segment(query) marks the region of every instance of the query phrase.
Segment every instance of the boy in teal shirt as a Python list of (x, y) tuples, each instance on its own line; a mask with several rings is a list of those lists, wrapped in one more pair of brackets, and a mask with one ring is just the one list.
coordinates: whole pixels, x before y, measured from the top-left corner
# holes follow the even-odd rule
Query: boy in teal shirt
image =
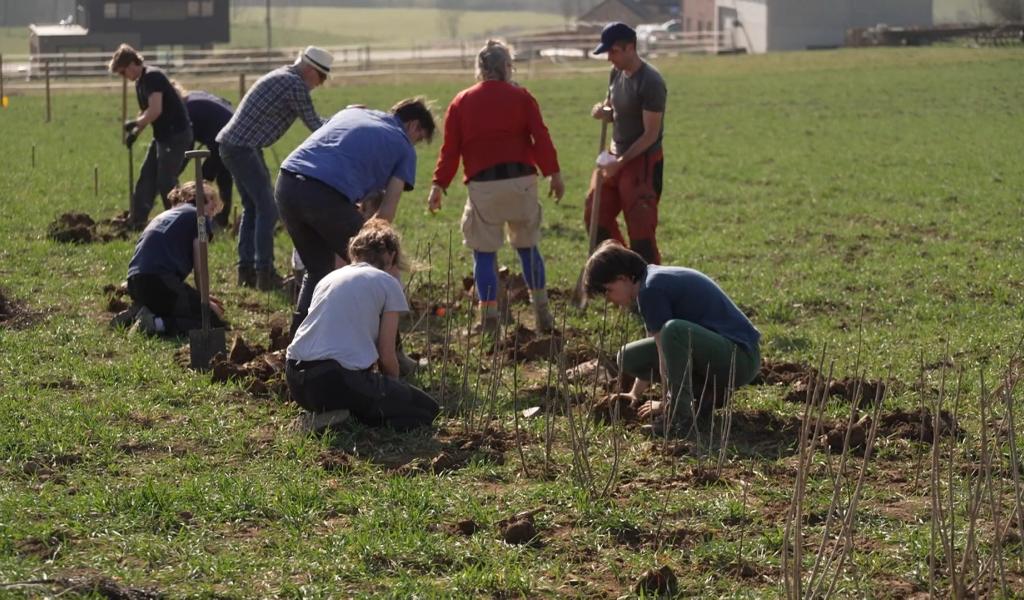
[(649, 401), (640, 406), (638, 413), (643, 418), (665, 414), (672, 402), (678, 399), (682, 404), (667, 413), (675, 416), (676, 423), (689, 418), (692, 410), (711, 409), (710, 392), (700, 406), (694, 406), (694, 381), (700, 386), (710, 385), (719, 403), (726, 389), (750, 383), (760, 369), (759, 332), (733, 302), (711, 278), (693, 269), (650, 265), (638, 254), (609, 239), (602, 244), (587, 262), (584, 279), (588, 297), (604, 295), (607, 301), (640, 313), (649, 337), (625, 345), (619, 352), (620, 369), (637, 379), (627, 396), (636, 402), (658, 374), (667, 382), (667, 403), (660, 401)]

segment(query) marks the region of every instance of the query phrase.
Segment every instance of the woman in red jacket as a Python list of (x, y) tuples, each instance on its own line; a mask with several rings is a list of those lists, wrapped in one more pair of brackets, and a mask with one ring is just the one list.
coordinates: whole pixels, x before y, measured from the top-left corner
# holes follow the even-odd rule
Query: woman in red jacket
[(474, 251), (474, 272), (483, 330), (492, 332), (498, 329), (496, 253), (503, 243), (506, 226), (508, 239), (519, 254), (539, 330), (550, 332), (556, 325), (548, 307), (544, 263), (538, 249), (542, 213), (537, 190), (537, 171), (550, 178), (549, 195), (560, 201), (564, 193), (556, 152), (536, 101), (527, 90), (510, 81), (513, 65), (510, 51), (500, 42), (488, 41), (477, 58), (477, 84), (459, 93), (448, 107), (445, 119), (444, 142), (439, 155), (428, 200), (432, 213), (440, 208), (442, 195), (453, 180), (462, 157), (465, 182), (469, 192), (461, 223), (465, 244)]

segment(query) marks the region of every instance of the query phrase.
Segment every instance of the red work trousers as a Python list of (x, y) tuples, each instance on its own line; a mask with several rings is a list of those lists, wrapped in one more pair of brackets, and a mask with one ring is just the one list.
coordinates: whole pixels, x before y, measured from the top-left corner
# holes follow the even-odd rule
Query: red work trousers
[[(617, 220), (619, 213), (623, 214), (630, 242), (629, 247), (640, 255), (650, 264), (661, 264), (661, 257), (656, 240), (656, 231), (658, 220), (658, 206), (662, 189), (663, 167), (663, 154), (661, 148), (645, 153), (629, 161), (612, 177), (603, 180), (598, 219), (598, 242), (608, 239), (614, 239), (625, 245)], [(584, 220), (589, 231), (597, 175), (595, 170), (586, 200)]]

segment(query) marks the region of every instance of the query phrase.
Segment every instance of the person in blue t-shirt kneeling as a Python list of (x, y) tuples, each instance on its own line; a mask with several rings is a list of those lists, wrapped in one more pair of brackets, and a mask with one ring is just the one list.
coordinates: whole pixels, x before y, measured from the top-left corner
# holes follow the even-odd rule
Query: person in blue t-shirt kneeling
[(413, 190), (416, 174), (415, 144), (432, 139), (435, 129), (434, 118), (426, 102), (419, 97), (400, 101), (388, 113), (353, 105), (340, 111), (311, 135), (284, 160), (276, 185), (275, 197), (281, 218), (305, 267), (305, 271), (291, 328), (293, 335), (307, 314), (316, 284), (336, 267), (336, 255), (346, 260), (349, 240), (359, 231), (365, 220), (357, 205), (369, 195), (384, 191), (380, 203), (372, 217), (393, 221), (402, 192)]
[(636, 404), (655, 378), (667, 381), (666, 402), (651, 401), (641, 404), (637, 413), (643, 418), (653, 417), (665, 424), (664, 414), (671, 414), (675, 424), (688, 422), (696, 413), (708, 414), (714, 404), (722, 402), (727, 392), (752, 381), (760, 369), (759, 332), (737, 306), (713, 280), (703, 273), (690, 268), (649, 265), (640, 255), (612, 240), (602, 243), (586, 263), (584, 278), (586, 292), (589, 297), (604, 296), (607, 301), (639, 312), (649, 337), (625, 345), (619, 352), (618, 361), (622, 370), (637, 379), (627, 396)]
[[(140, 236), (128, 269), (128, 290), (134, 304), (131, 310), (134, 314), (132, 329), (152, 335), (185, 335), (189, 330), (201, 328), (201, 299), (198, 291), (184, 281), (193, 268), (194, 257), (198, 249), (198, 228), (195, 202), (196, 182), (189, 182), (172, 190), (169, 195), (172, 206), (151, 221)], [(207, 231), (212, 235), (211, 219), (223, 209), (221, 199), (209, 184), (203, 182)], [(225, 326), (221, 302), (210, 296), (211, 327)]]

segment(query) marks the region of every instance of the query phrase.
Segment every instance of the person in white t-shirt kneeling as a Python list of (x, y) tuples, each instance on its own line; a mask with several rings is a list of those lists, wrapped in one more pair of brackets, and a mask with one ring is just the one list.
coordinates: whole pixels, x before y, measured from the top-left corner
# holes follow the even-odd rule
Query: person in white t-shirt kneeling
[(292, 399), (305, 409), (315, 414), (347, 409), (359, 421), (371, 426), (385, 425), (401, 432), (431, 424), (439, 411), (438, 403), (425, 392), (400, 380), (396, 344), (400, 313), (409, 311), (408, 304), (398, 277), (404, 261), (397, 232), (384, 220), (374, 219), (367, 222), (349, 244), (348, 250), (352, 263), (325, 276), (315, 287), (308, 315), (299, 327), (287, 351), (286, 378)]

